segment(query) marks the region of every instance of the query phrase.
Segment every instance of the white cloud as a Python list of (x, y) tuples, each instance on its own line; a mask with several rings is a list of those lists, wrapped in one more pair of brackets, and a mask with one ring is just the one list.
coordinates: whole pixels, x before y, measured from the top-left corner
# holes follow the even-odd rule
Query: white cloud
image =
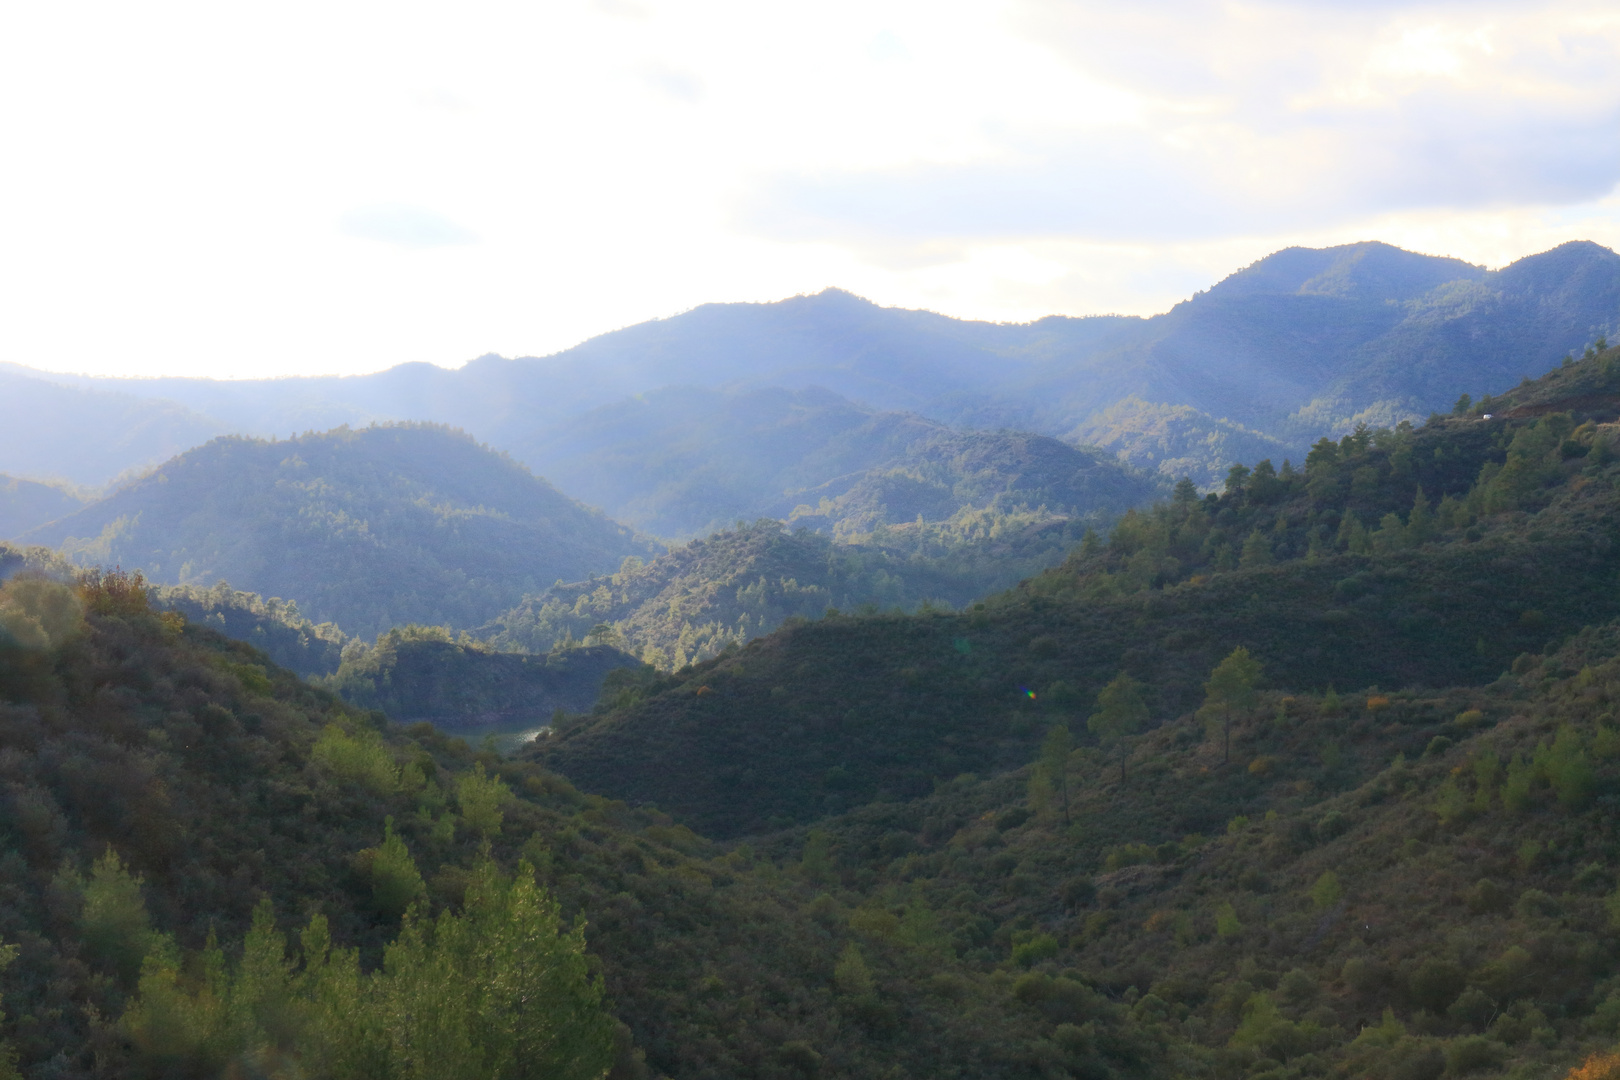
[(1267, 3), (1191, 0), (1129, 5), (1091, 0), (834, 0), (796, 7), (729, 0), (562, 0), (548, 4), (294, 1), (255, 9), (200, 3), (28, 5), (11, 12), (0, 45), (0, 144), (12, 165), (0, 178), (0, 359), (77, 370), (235, 374), (374, 369), (409, 359), (451, 364), (482, 352), (546, 353), (607, 329), (718, 299), (763, 300), (837, 284), (883, 301), (994, 319), (1111, 310), (1149, 313), (1282, 245), (1374, 238), (1494, 264), (1577, 237), (1617, 243), (1614, 185), (1620, 174), (1620, 18), (1602, 3)]
[(375, 205), (356, 208), (344, 214), (339, 223), (340, 230), (350, 236), (408, 248), (418, 248), (475, 243), (478, 239), (476, 234), (441, 215), (425, 208), (396, 205)]

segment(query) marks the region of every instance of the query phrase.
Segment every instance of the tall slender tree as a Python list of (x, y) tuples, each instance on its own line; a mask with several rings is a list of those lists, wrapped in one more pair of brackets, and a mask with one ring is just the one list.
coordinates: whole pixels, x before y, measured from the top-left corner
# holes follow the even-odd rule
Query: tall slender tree
[(1261, 675), (1261, 663), (1249, 653), (1246, 647), (1239, 646), (1215, 667), (1204, 687), (1206, 696), (1204, 708), (1205, 714), (1219, 716), (1223, 733), (1223, 761), (1230, 762), (1231, 733), (1234, 716), (1254, 707), (1257, 700), (1256, 687)]
[(1127, 673), (1122, 671), (1099, 692), (1096, 709), (1087, 720), (1087, 728), (1105, 746), (1118, 751), (1122, 783), (1126, 778), (1127, 740), (1141, 729), (1150, 716), (1141, 692), (1142, 686)]

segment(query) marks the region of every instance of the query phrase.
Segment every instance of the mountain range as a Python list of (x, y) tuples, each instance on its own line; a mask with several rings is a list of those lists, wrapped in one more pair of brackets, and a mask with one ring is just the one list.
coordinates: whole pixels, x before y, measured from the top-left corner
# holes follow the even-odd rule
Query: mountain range
[[(1607, 349), (1426, 420), (1317, 439), (1298, 468), (1259, 462), (1203, 494), (1190, 483), (1082, 541), (1062, 564), (962, 610), (827, 612), (669, 673), (624, 664), (601, 644), (583, 657), (614, 662), (602, 700), (513, 757), (342, 700), (173, 609), (158, 610), (140, 580), (115, 571), (73, 577), (48, 552), (0, 547), (0, 995), (0, 1069), (30, 1077), (415, 1075), (426, 1033), (448, 1047), (444, 1072), (489, 1077), (497, 1052), (540, 1075), (635, 1080), (711, 1077), (999, 1080), (1187, 1077), (1600, 1080), (1620, 1070), (1620, 832), (1620, 596), (1620, 349)], [(552, 666), (515, 657), (479, 697), (447, 692), (441, 675), (481, 650), (447, 635), (404, 631), (343, 662), (401, 717), (493, 705)], [(772, 551), (763, 525), (690, 552), (736, 564), (729, 546)], [(210, 611), (244, 606), (236, 593), (190, 598)]]
[[(389, 420), (425, 420), (457, 425), (545, 476), (572, 468), (588, 473), (614, 417), (638, 411), (629, 400), (671, 387), (723, 391), (820, 388), (876, 412), (908, 412), (960, 430), (1018, 429), (1119, 451), (1133, 464), (1214, 485), (1233, 458), (1299, 455), (1316, 435), (1446, 411), (1460, 386), (1475, 394), (1498, 391), (1615, 331), (1620, 315), (1620, 256), (1593, 243), (1573, 242), (1495, 270), (1370, 242), (1325, 249), (1287, 248), (1154, 317), (1052, 317), (1017, 326), (964, 321), (925, 312), (882, 308), (837, 289), (769, 304), (717, 304), (606, 334), (547, 358), (481, 357), (454, 371), (413, 363), (368, 376), (232, 381), (189, 379), (112, 380), (57, 375), (6, 366), (8, 406), (32, 437), (0, 451), (0, 469), (24, 477), (58, 476), (94, 486), (215, 434), (278, 435)], [(738, 464), (702, 432), (716, 414), (711, 397), (655, 399), (656, 421), (665, 431), (698, 433), (687, 457), (722, 475)], [(724, 484), (713, 501), (683, 516), (710, 524), (732, 512)], [(105, 419), (88, 439), (68, 418), (92, 410)], [(593, 504), (590, 491), (569, 492)]]

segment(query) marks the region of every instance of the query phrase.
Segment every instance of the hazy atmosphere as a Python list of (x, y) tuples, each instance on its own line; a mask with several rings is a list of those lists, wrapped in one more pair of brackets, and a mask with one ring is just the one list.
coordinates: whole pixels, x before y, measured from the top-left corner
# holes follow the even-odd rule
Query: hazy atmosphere
[(1372, 240), (1494, 267), (1574, 238), (1620, 244), (1620, 15), (1607, 3), (1318, 3), (882, 2), (802, 4), (564, 0), (546, 4), (285, 3), (262, 8), (183, 3), (14, 6), (0, 36), (0, 133), (9, 162), (0, 203), (0, 359), (37, 368), (111, 375), (255, 376), (375, 371), (408, 360), (455, 366), (479, 354), (545, 355), (602, 332), (713, 301), (770, 300), (838, 285), (879, 303), (998, 321), (1111, 312), (1152, 315), (1280, 247)]
[(1620, 7), (1595, 3), (848, 2), (293, 3), (15, 4), (0, 13), (0, 1080), (1620, 1080)]

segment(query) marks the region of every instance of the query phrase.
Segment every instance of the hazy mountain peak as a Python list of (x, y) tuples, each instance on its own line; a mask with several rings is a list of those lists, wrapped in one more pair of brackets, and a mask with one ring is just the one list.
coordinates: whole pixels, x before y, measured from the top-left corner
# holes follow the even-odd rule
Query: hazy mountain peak
[(1337, 296), (1362, 300), (1410, 300), (1450, 281), (1480, 279), (1487, 271), (1457, 259), (1417, 254), (1375, 240), (1319, 249), (1293, 247), (1274, 253), (1224, 279), (1209, 291), (1211, 296), (1227, 297), (1278, 294)]

